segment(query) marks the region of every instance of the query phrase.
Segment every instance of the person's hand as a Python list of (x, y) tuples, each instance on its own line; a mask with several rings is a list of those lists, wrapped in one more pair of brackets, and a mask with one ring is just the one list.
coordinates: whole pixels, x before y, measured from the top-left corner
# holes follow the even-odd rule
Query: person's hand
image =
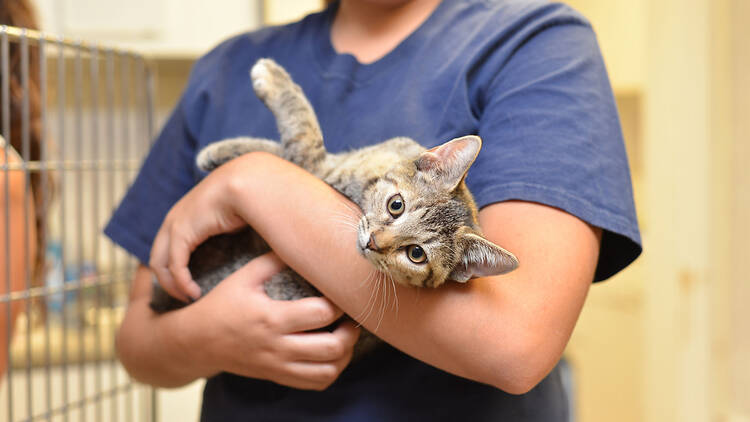
[(196, 359), (208, 364), (216, 371), (225, 371), (248, 377), (264, 379), (295, 388), (319, 390), (325, 389), (335, 380), (350, 361), (354, 344), (359, 336), (359, 328), (351, 321), (343, 321), (332, 331), (315, 331), (336, 322), (344, 314), (332, 302), (322, 297), (314, 297), (291, 301), (277, 301), (269, 298), (263, 288), (263, 283), (286, 266), (274, 253), (268, 253), (253, 260), (224, 280), (203, 298), (190, 306), (196, 326), (190, 328), (200, 333), (201, 348), (189, 343), (182, 346), (195, 349)]
[(188, 298), (197, 299), (201, 293), (200, 287), (193, 281), (187, 266), (191, 252), (202, 242), (214, 235), (230, 232), (246, 225), (245, 221), (236, 214), (231, 189), (233, 178), (240, 176), (228, 166), (223, 166), (208, 175), (202, 182), (198, 184), (174, 205), (166, 216), (154, 240), (152, 247), (149, 265), (164, 290), (172, 296), (188, 303)]

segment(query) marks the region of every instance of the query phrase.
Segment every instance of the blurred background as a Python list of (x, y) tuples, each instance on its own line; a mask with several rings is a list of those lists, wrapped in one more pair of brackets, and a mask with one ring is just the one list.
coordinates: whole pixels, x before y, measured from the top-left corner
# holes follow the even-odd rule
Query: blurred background
[[(572, 367), (576, 420), (583, 422), (612, 421), (683, 421), (750, 422), (750, 271), (745, 267), (750, 260), (750, 106), (750, 0), (571, 0), (566, 2), (589, 18), (597, 33), (614, 88), (628, 150), (645, 251), (633, 265), (609, 281), (594, 285), (565, 356)], [(323, 7), (323, 0), (216, 0), (209, 2), (198, 0), (35, 0), (43, 31), (142, 53), (149, 70), (148, 89), (153, 90), (153, 132), (159, 128), (177, 102), (195, 59), (227, 36), (264, 25), (288, 22)], [(156, 391), (156, 402), (142, 401), (161, 420), (197, 420), (202, 382), (181, 389)], [(29, 315), (20, 316), (12, 346), (12, 356), (28, 356), (30, 330)], [(24, 403), (24, 396), (46, 387), (42, 381), (9, 396), (7, 382), (0, 383), (0, 397)], [(109, 327), (120, 316), (124, 300), (112, 300)], [(21, 367), (34, 360), (19, 358), (15, 365)], [(76, 83), (63, 78), (62, 86)], [(111, 347), (104, 352), (111, 359)]]

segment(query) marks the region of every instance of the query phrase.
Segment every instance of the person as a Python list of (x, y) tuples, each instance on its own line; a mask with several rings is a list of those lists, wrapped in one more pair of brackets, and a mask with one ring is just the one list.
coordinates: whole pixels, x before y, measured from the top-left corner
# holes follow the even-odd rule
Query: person
[[(30, 173), (28, 181), (21, 170), (0, 170), (0, 296), (24, 289), (28, 280), (37, 286), (42, 274), (44, 254), (38, 252), (45, 244), (42, 216), (45, 206), (42, 196), (42, 174)], [(4, 129), (3, 133), (10, 133), (10, 143), (0, 136), (0, 165), (19, 166), (23, 161), (18, 152), (24, 152), (22, 112), (24, 95), (28, 98), (29, 114), (28, 141), (28, 160), (37, 161), (41, 156), (41, 104), (39, 94), (39, 64), (38, 49), (29, 47), (28, 78), (28, 90), (23, 90), (20, 45), (11, 42), (9, 52), (10, 130)], [(25, 300), (1, 300), (0, 305), (0, 377), (6, 372), (9, 362), (8, 358), (11, 335), (17, 317), (25, 305)], [(31, 3), (25, 0), (0, 2), (0, 24), (37, 30), (37, 20)], [(47, 177), (47, 191), (51, 190), (52, 180)], [(4, 78), (0, 73), (0, 81)]]
[[(241, 35), (220, 44), (195, 65), (188, 86), (105, 232), (142, 261), (133, 283), (129, 305), (116, 342), (120, 359), (133, 378), (154, 385), (172, 388), (206, 376), (201, 420), (389, 420), (460, 420), (567, 421), (567, 401), (556, 365), (570, 336), (592, 281), (604, 280), (627, 266), (641, 251), (627, 163), (613, 95), (592, 28), (584, 18), (566, 6), (533, 0), (342, 0), (296, 23)], [(237, 136), (278, 139), (273, 118), (251, 91), (247, 70), (261, 57), (270, 57), (283, 66), (303, 89), (317, 113), (329, 152), (361, 147), (396, 136), (408, 136), (430, 147), (461, 135), (478, 134), (485, 144), (465, 180), (480, 207), (480, 225), (488, 238), (517, 255), (521, 267), (507, 275), (476, 279), (463, 286), (453, 283), (433, 290), (396, 287), (400, 308), (357, 321), (388, 343), (365, 359), (349, 363), (358, 328), (344, 321), (331, 332), (321, 330), (345, 314), (359, 316), (374, 292), (364, 282), (372, 267), (355, 251), (356, 234), (342, 229), (331, 216), (356, 214), (352, 203), (309, 173), (277, 157), (262, 153), (246, 153), (205, 176), (193, 165), (197, 152), (208, 143)], [(185, 265), (191, 250), (207, 237), (246, 225), (254, 226), (274, 251), (248, 263), (199, 300), (177, 311), (156, 316), (148, 307), (153, 275), (176, 298), (198, 298)], [(324, 297), (288, 302), (268, 300), (261, 283), (285, 265), (292, 267), (321, 291)]]

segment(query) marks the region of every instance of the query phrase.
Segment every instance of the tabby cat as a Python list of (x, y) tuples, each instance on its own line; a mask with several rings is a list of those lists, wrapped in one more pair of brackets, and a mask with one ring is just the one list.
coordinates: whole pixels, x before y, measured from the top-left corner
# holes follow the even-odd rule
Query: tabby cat
[[(270, 59), (261, 59), (252, 68), (250, 74), (255, 92), (275, 116), (282, 142), (251, 138), (235, 138), (211, 144), (198, 153), (197, 164), (202, 170), (209, 171), (237, 156), (254, 151), (270, 152), (298, 165), (320, 178), (358, 205), (363, 213), (358, 222), (349, 222), (358, 232), (356, 248), (377, 270), (375, 281), (418, 287), (437, 287), (449, 280), (463, 283), (474, 277), (502, 274), (517, 268), (518, 262), (513, 254), (483, 238), (478, 222), (478, 210), (463, 180), (479, 151), (482, 142), (478, 136), (464, 136), (428, 150), (409, 138), (400, 137), (360, 149), (336, 154), (327, 153), (315, 113), (299, 86), (295, 84), (285, 70)], [(204, 294), (252, 258), (268, 251), (270, 247), (249, 227), (241, 232), (211, 237), (191, 254), (189, 269)], [(289, 268), (265, 282), (266, 293), (275, 300), (292, 300), (321, 294)], [(156, 284), (151, 306), (158, 313), (178, 308), (186, 305), (171, 297)]]

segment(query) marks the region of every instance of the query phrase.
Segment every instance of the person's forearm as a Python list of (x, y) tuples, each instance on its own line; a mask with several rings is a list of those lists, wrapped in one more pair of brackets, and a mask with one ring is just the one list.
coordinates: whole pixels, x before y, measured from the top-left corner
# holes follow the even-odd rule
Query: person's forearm
[(199, 365), (205, 360), (196, 358), (192, 355), (201, 351), (182, 346), (180, 340), (184, 340), (186, 344), (193, 344), (190, 339), (184, 339), (183, 336), (194, 335), (202, 331), (194, 328), (184, 329), (184, 324), (194, 324), (188, 320), (192, 316), (183, 309), (160, 315), (154, 314), (149, 307), (150, 290), (146, 291), (149, 287), (151, 274), (146, 268), (140, 267), (134, 281), (136, 286), (134, 293), (137, 297), (131, 299), (125, 318), (117, 335), (116, 347), (120, 360), (131, 376), (141, 382), (160, 387), (179, 387), (196, 379), (212, 375), (216, 371)]
[[(304, 171), (278, 159), (261, 154), (251, 154), (229, 165), (255, 169), (249, 176), (232, 187), (238, 198), (243, 218), (259, 232), (283, 260), (307, 279), (352, 317), (364, 316), (363, 325), (394, 346), (419, 359), (455, 374), (493, 385), (510, 392), (521, 393), (532, 387), (553, 367), (564, 347), (575, 319), (559, 332), (550, 333), (539, 325), (548, 322), (543, 316), (533, 314), (545, 305), (536, 303), (531, 306), (522, 300), (514, 289), (513, 275), (490, 279), (474, 280), (467, 286), (447, 285), (434, 290), (397, 287), (398, 310), (386, 309), (384, 313), (366, 311), (373, 297), (385, 294), (372, 283), (363, 284), (374, 268), (356, 251), (356, 233), (338, 222), (342, 213), (356, 218), (351, 203), (321, 181)], [(386, 306), (379, 301), (376, 306)]]

